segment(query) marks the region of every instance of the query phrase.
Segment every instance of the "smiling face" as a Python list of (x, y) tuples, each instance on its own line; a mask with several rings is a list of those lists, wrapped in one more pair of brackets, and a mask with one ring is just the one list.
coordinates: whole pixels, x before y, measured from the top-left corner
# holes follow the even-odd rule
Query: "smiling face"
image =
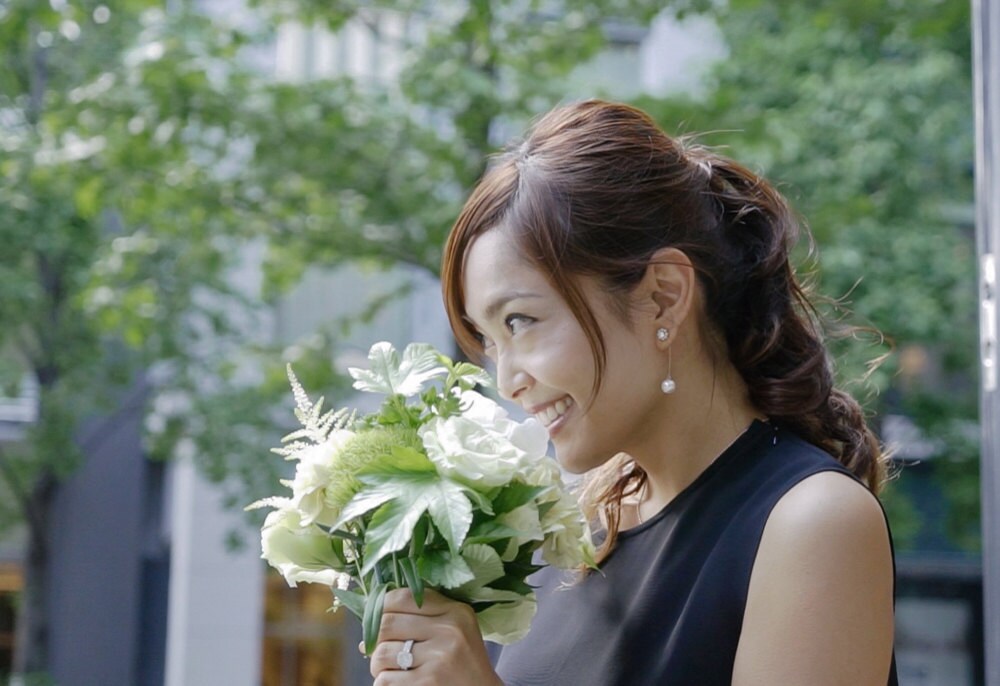
[(642, 450), (665, 400), (658, 387), (665, 361), (653, 335), (641, 336), (646, 327), (633, 327), (616, 314), (596, 280), (581, 278), (581, 288), (602, 332), (607, 352), (607, 362), (600, 387), (594, 392), (597, 367), (585, 331), (568, 305), (542, 272), (521, 257), (505, 230), (497, 227), (476, 238), (466, 255), (463, 283), (466, 317), (482, 338), (484, 354), (495, 363), (500, 393), (546, 424), (561, 464), (571, 472), (583, 472), (598, 466), (617, 453)]

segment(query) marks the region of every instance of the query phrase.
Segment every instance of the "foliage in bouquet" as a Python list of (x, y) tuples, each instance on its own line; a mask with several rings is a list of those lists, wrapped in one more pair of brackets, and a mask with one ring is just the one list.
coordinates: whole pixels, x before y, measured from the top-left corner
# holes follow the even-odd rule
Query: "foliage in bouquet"
[(297, 462), (294, 479), (281, 482), (293, 491), (290, 497), (270, 497), (249, 507), (273, 506), (262, 528), (263, 557), (293, 586), (303, 581), (332, 587), (335, 607), (344, 605), (361, 619), (366, 650), (370, 654), (377, 639), (385, 592), (407, 586), (419, 605), (427, 586), (473, 607), (485, 639), (501, 643), (515, 642), (526, 634), (535, 610), (535, 595), (525, 578), (539, 569), (534, 554), (540, 549), (543, 562), (567, 569), (594, 564), (590, 532), (573, 496), (563, 487), (558, 467), (546, 455), (548, 432), (536, 421), (514, 422), (503, 408), (473, 388), (492, 384), (488, 375), (476, 365), (451, 360), (426, 344), (409, 344), (401, 355), (384, 341), (370, 348), (370, 369), (350, 369), (357, 390), (385, 395), (380, 411), (361, 417), (344, 409), (322, 413), (323, 399), (313, 405), (289, 367), (297, 417), (304, 427), (286, 437), (277, 453)]

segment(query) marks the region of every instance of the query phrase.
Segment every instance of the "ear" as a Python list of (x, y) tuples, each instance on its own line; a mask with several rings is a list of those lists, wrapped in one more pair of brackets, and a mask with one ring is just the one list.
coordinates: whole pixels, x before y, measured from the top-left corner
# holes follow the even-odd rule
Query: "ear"
[(690, 312), (694, 301), (697, 283), (695, 270), (689, 257), (681, 250), (674, 248), (662, 248), (652, 255), (641, 283), (642, 292), (640, 296), (645, 305), (644, 309), (651, 317), (649, 321), (654, 328), (664, 327), (672, 331), (682, 324)]

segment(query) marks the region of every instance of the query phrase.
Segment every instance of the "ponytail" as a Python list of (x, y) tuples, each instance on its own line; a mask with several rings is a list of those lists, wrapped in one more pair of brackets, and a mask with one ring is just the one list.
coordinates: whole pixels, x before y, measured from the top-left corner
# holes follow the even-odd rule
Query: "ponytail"
[[(832, 455), (877, 494), (886, 479), (886, 464), (877, 438), (868, 426), (857, 400), (835, 388), (831, 357), (824, 344), (822, 321), (805, 287), (797, 279), (788, 255), (800, 229), (785, 199), (766, 181), (732, 160), (713, 155), (710, 194), (718, 205), (724, 237), (740, 248), (741, 260), (723, 273), (724, 277), (715, 296), (714, 321), (724, 335), (729, 358), (746, 383), (752, 404), (776, 422), (785, 426)], [(694, 156), (710, 154), (698, 149)]]

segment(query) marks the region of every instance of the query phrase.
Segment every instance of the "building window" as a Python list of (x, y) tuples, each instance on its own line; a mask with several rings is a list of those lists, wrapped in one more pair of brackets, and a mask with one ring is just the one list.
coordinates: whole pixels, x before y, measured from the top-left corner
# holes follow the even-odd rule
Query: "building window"
[(0, 564), (0, 677), (5, 677), (12, 672), (15, 646), (15, 633), (17, 609), (17, 599), (23, 585), (22, 573), (18, 565), (10, 564)]
[(347, 673), (343, 658), (349, 640), (347, 626), (349, 611), (328, 612), (333, 600), (330, 590), (322, 585), (305, 583), (290, 589), (284, 579), (273, 570), (268, 571), (266, 586), (262, 681), (263, 686), (348, 686)]

